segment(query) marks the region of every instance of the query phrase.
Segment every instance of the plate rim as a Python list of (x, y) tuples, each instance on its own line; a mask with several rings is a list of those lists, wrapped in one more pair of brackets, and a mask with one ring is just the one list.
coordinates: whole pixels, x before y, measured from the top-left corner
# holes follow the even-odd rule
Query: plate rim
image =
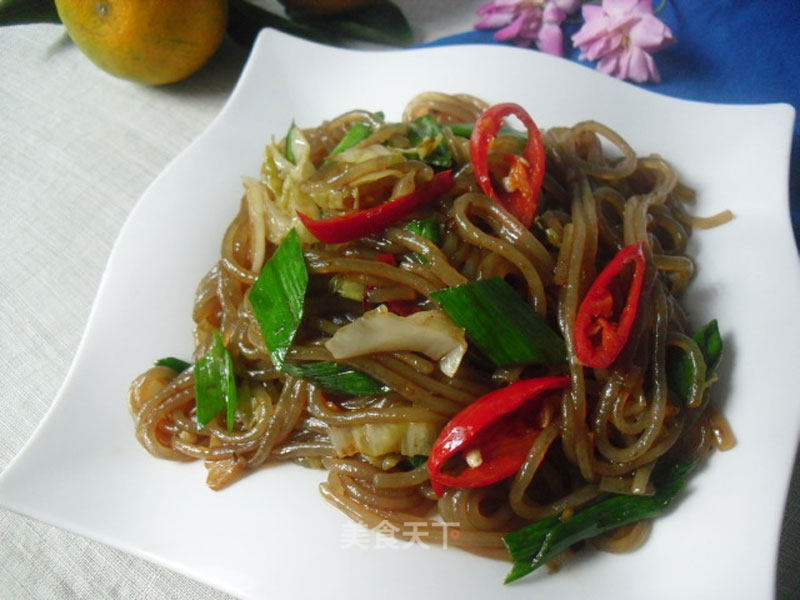
[[(174, 164), (182, 160), (186, 153), (203, 142), (210, 132), (215, 131), (235, 108), (263, 54), (270, 44), (281, 41), (317, 47), (321, 45), (271, 30), (262, 30), (231, 93), (218, 113), (200, 133), (184, 148), (175, 155), (151, 182), (133, 205), (119, 231), (109, 254), (79, 342), (67, 372), (50, 405), (23, 446), (0, 472), (0, 505), (10, 510), (113, 547), (185, 575), (236, 596), (241, 590), (225, 586), (217, 579), (203, 576), (201, 572), (170, 559), (127, 544), (122, 540), (109, 538), (101, 533), (56, 523), (56, 519), (36, 515), (22, 507), (10, 505), (3, 495), (3, 484), (32, 446), (36, 444), (42, 431), (53, 417), (75, 378), (77, 367), (83, 359), (91, 328), (112, 272), (112, 267), (124, 233), (135, 218), (144, 200), (157, 188), (161, 179), (169, 176)], [(586, 73), (615, 85), (629, 86), (631, 92), (646, 94), (675, 103), (682, 103), (707, 107), (734, 107), (745, 111), (769, 109), (784, 113), (780, 118), (787, 119), (787, 149), (791, 145), (792, 125), (797, 113), (792, 105), (785, 103), (732, 104), (710, 103), (668, 96), (611, 79), (601, 74), (590, 71)], [(411, 52), (450, 52), (468, 46), (500, 52), (527, 52), (517, 48), (473, 43), (456, 46), (439, 46), (387, 51), (399, 54)], [(787, 152), (785, 171), (786, 176), (784, 206), (784, 218), (780, 221), (793, 248), (794, 242), (789, 214), (789, 157)], [(363, 53), (363, 50), (336, 48), (332, 50), (348, 53)], [(790, 482), (791, 471), (785, 474), (784, 498)], [(800, 259), (795, 251), (795, 271), (800, 274)], [(541, 54), (540, 59), (558, 61), (560, 59)], [(776, 565), (778, 548), (776, 543), (772, 563)], [(580, 65), (563, 61), (578, 69), (585, 69)], [(773, 569), (773, 589), (777, 570)], [(800, 430), (798, 430), (795, 446), (800, 439)], [(371, 54), (378, 51), (367, 51)]]

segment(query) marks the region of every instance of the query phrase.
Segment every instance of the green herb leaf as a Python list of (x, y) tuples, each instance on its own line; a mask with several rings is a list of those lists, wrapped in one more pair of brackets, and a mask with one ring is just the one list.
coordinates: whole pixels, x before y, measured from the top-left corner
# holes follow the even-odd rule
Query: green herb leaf
[(56, 9), (54, 0), (0, 0), (0, 25), (10, 25), (40, 23), (60, 23), (61, 21)]
[(356, 145), (370, 136), (372, 132), (371, 126), (365, 123), (356, 123), (347, 132), (330, 154), (331, 157), (342, 152)]
[(419, 159), (432, 166), (443, 168), (450, 168), (453, 163), (453, 155), (443, 135), (443, 128), (432, 115), (428, 115), (415, 119), (409, 124), (408, 139), (416, 148), (426, 143), (426, 140), (432, 140), (428, 144), (436, 142), (436, 144), (432, 149), (428, 149), (424, 155)]
[(266, 264), (250, 293), (250, 302), (274, 364), (278, 369), (283, 366), (285, 357), (303, 318), (305, 297), (309, 279), (308, 273), (298, 233), (293, 228)]
[(205, 356), (196, 363), (195, 370), (195, 388), (197, 412), (197, 420), (200, 427), (204, 427), (220, 413), (227, 411), (227, 429), (232, 432), (237, 408), (237, 393), (232, 358), (223, 343), (220, 333), (217, 330), (214, 334), (214, 343)]
[[(679, 348), (670, 348), (668, 353), (667, 372), (670, 387), (676, 394), (684, 404), (689, 396), (692, 381), (694, 377), (694, 368), (688, 355)], [(714, 319), (700, 329), (692, 336), (694, 341), (698, 344), (706, 364), (706, 379), (711, 378), (721, 359), (723, 348), (723, 343), (718, 326), (718, 321)]]
[(426, 238), (438, 246), (441, 242), (439, 222), (433, 217), (431, 217), (426, 219), (414, 221), (410, 223), (406, 226), (406, 229), (411, 232)]
[(156, 361), (155, 364), (157, 366), (161, 366), (168, 367), (174, 370), (179, 373), (183, 372), (185, 370), (191, 366), (191, 363), (182, 360), (174, 357), (166, 357)]
[(330, 392), (345, 395), (369, 395), (387, 392), (390, 388), (366, 374), (355, 369), (332, 362), (319, 362), (317, 363), (284, 363), (282, 370), (292, 376), (306, 379)]
[(657, 491), (653, 496), (614, 495), (600, 500), (581, 509), (568, 519), (563, 521), (557, 516), (541, 520), (505, 536), (504, 541), (514, 564), (505, 581), (510, 583), (532, 572), (574, 544), (628, 524), (655, 517), (663, 513), (673, 499), (685, 485), (685, 477), (694, 466), (693, 462), (679, 461), (653, 474), (653, 481)]
[(453, 134), (460, 137), (471, 138), (472, 133), (474, 129), (474, 123), (460, 123), (458, 124), (448, 124), (447, 127), (451, 130)]
[(294, 148), (294, 140), (298, 129), (293, 119), (285, 138), (285, 149), (284, 154), (289, 161), (296, 166), (296, 160)]
[[(440, 232), (439, 223), (434, 217), (411, 222), (406, 227), (407, 230), (428, 239), (438, 246), (440, 243)], [(430, 261), (424, 255), (415, 252), (410, 255), (414, 260), (422, 264), (426, 264)]]
[(465, 329), (469, 341), (474, 344), (497, 366), (507, 366), (529, 364), (549, 364), (565, 361), (566, 351), (563, 339), (500, 277), (494, 277), (435, 292), (432, 297), (456, 323)]
[(718, 366), (722, 356), (723, 350), (723, 342), (719, 331), (717, 319), (714, 319), (695, 333), (693, 337), (694, 341), (698, 344), (703, 354), (706, 361), (707, 373), (713, 373)]
[(339, 37), (356, 39), (388, 45), (397, 46), (408, 46), (414, 42), (412, 29), (401, 9), (391, 2), (386, 0), (380, 0), (364, 7), (342, 13), (316, 18), (310, 18), (298, 12), (289, 12), (289, 16), (296, 22), (305, 24), (316, 30), (324, 31)]
[[(460, 124), (449, 124), (445, 126), (453, 132), (454, 135), (461, 137), (470, 138), (474, 129), (474, 123), (462, 123)], [(524, 133), (509, 127), (502, 127), (499, 133), (501, 135), (513, 135), (523, 140), (527, 140), (527, 135)]]

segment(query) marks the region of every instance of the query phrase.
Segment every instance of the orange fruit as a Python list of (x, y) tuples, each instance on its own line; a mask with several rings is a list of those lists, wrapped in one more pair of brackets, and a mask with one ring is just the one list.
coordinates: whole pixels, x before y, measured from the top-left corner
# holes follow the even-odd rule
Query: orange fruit
[(328, 15), (355, 9), (373, 3), (375, 0), (279, 0), (284, 6), (304, 15), (311, 16), (315, 16)]
[(161, 85), (184, 79), (199, 69), (216, 51), (224, 38), (227, 21), (227, 0), (55, 0), (57, 11), (70, 36), (78, 47), (96, 64), (113, 75), (150, 85)]

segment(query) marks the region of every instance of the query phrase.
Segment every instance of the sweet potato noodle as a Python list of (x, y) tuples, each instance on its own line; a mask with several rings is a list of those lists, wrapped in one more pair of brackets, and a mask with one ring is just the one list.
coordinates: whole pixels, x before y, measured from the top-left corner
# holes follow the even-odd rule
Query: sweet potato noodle
[[(224, 236), (220, 258), (199, 284), (194, 303), (195, 361), (207, 354), (218, 330), (233, 359), (240, 403), (232, 431), (221, 414), (201, 429), (197, 424), (193, 367), (179, 373), (163, 365), (149, 369), (133, 382), (129, 398), (138, 440), (154, 456), (176, 460), (203, 460), (208, 470), (207, 485), (218, 490), (265, 464), (290, 460), (307, 467), (328, 469), (321, 495), (347, 515), (370, 526), (391, 523), (397, 536), (409, 538), (409, 521), (428, 544), (437, 544), (445, 533), (435, 518), (459, 525), (448, 543), (482, 555), (505, 557), (501, 536), (528, 523), (555, 515), (566, 516), (603, 494), (652, 494), (650, 476), (659, 458), (670, 452), (689, 457), (734, 444), (729, 427), (708, 399), (705, 361), (679, 300), (696, 270), (686, 250), (691, 230), (725, 223), (729, 212), (701, 220), (685, 210), (695, 198), (666, 160), (655, 154), (639, 158), (620, 135), (593, 120), (545, 130), (546, 170), (535, 224), (526, 229), (502, 204), (485, 196), (472, 173), (469, 138), (447, 124), (473, 124), (488, 105), (472, 96), (424, 93), (411, 100), (401, 122), (385, 122), (381, 114), (355, 110), (269, 145), (261, 178), (246, 180), (241, 209)], [(431, 297), (436, 291), (495, 276), (501, 277), (564, 338), (568, 360), (554, 365), (495, 367), (471, 349), (451, 378), (443, 373), (436, 361), (410, 347), (336, 359), (325, 344), (339, 329), (381, 304), (402, 303), (412, 310), (440, 310)], [(448, 487), (441, 498), (432, 491), (426, 464), (411, 458), (426, 455), (447, 421), (484, 394), (519, 380), (551, 374), (567, 375), (570, 382), (556, 407), (539, 415), (541, 429), (516, 475), (482, 487)], [(285, 359), (289, 364), (329, 361), (355, 368), (385, 385), (388, 391), (356, 396), (333, 394), (303, 378), (290, 376), (274, 366), (249, 300), (251, 286), (290, 229), (298, 229), (310, 278), (304, 320)], [(648, 266), (639, 311), (625, 349), (608, 369), (584, 367), (576, 356), (574, 326), (579, 306), (597, 275), (622, 248), (643, 241)], [(409, 194), (432, 179), (435, 169), (424, 160), (425, 149), (413, 145), (409, 122), (431, 114), (442, 127), (435, 142), (443, 144), (452, 156), (455, 188), (414, 214), (413, 219), (435, 218), (441, 233), (437, 242), (406, 227), (407, 218), (379, 233), (341, 244), (321, 244), (297, 221), (296, 210), (317, 219), (366, 208)], [(687, 399), (678, 399), (667, 378), (667, 356), (678, 348), (694, 365)], [(646, 522), (594, 539), (599, 548), (627, 551), (647, 538)], [(492, 147), (493, 170), (501, 169), (504, 153), (521, 153), (525, 138), (503, 129)], [(355, 124), (366, 124), (369, 134), (343, 153), (330, 154)], [(284, 148), (298, 140), (305, 157), (287, 163)], [(375, 258), (389, 253), (396, 257), (396, 264)]]

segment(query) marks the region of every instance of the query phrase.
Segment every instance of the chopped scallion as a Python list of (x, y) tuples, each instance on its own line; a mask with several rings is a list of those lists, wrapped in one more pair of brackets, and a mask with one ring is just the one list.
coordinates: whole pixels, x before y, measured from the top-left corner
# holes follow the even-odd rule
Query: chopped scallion
[(281, 368), (287, 353), (303, 318), (306, 291), (308, 286), (309, 277), (298, 233), (293, 229), (286, 237), (264, 267), (259, 277), (250, 292), (250, 302), (261, 329), (265, 342), (275, 366)]
[(551, 560), (574, 544), (631, 523), (656, 517), (664, 512), (672, 500), (685, 485), (685, 476), (695, 466), (693, 462), (679, 461), (663, 469), (661, 473), (654, 472), (653, 477), (656, 493), (651, 496), (615, 495), (604, 498), (579, 510), (570, 518), (563, 520), (558, 516), (543, 519), (505, 536), (503, 540), (514, 564), (505, 581), (510, 583), (530, 573)]
[(316, 363), (285, 363), (282, 370), (290, 375), (306, 379), (330, 392), (345, 395), (368, 395), (381, 393), (389, 391), (388, 387), (366, 374), (355, 369), (332, 362), (320, 362)]
[(179, 373), (183, 372), (185, 370), (191, 366), (191, 363), (182, 360), (174, 357), (166, 357), (162, 358), (155, 362), (155, 366), (162, 366), (170, 368), (174, 370)]
[(506, 366), (530, 364), (550, 364), (564, 361), (566, 354), (564, 341), (502, 278), (493, 277), (434, 292), (432, 297), (456, 323), (465, 329), (468, 340), (477, 347), (497, 366)]
[(296, 161), (297, 152), (295, 150), (296, 143), (301, 133), (300, 129), (296, 125), (294, 121), (292, 122), (286, 136), (285, 143), (285, 149), (284, 153), (287, 159), (293, 164), (297, 164)]
[(372, 127), (365, 123), (357, 123), (351, 127), (333, 150), (331, 151), (330, 156), (333, 156), (342, 152), (356, 145), (370, 136), (372, 132)]
[[(694, 374), (694, 367), (690, 358), (686, 353), (677, 348), (670, 348), (667, 365), (668, 380), (671, 387), (684, 404), (689, 396)], [(723, 348), (723, 342), (719, 330), (717, 320), (714, 319), (700, 329), (692, 336), (694, 341), (698, 344), (706, 364), (706, 380), (711, 379), (721, 359)]]
[(227, 412), (227, 427), (229, 431), (233, 430), (237, 406), (237, 392), (232, 357), (225, 347), (219, 331), (214, 331), (214, 343), (204, 357), (198, 361), (195, 367), (195, 387), (197, 414), (197, 421), (201, 428), (205, 426), (221, 412)]
[(345, 298), (360, 302), (364, 300), (366, 290), (366, 286), (364, 283), (351, 279), (346, 276), (334, 275), (330, 281), (330, 289), (335, 293)]
[[(461, 137), (470, 138), (474, 128), (474, 123), (463, 123), (461, 124), (450, 124), (446, 126), (452, 131), (454, 135)], [(527, 137), (524, 133), (508, 127), (502, 127), (499, 133), (502, 135), (512, 135), (523, 139), (527, 139)]]
[(714, 372), (719, 364), (723, 351), (723, 341), (719, 331), (717, 319), (714, 319), (695, 333), (693, 338), (702, 350), (706, 362), (707, 372), (710, 373)]
[(440, 168), (451, 168), (453, 163), (453, 155), (444, 137), (442, 127), (431, 114), (412, 121), (409, 125), (408, 138), (412, 145), (418, 149), (420, 160), (429, 165)]
[(411, 222), (406, 227), (407, 230), (428, 239), (438, 246), (440, 243), (440, 236), (439, 223), (434, 217)]
[[(440, 243), (440, 232), (439, 223), (435, 218), (431, 217), (426, 219), (411, 222), (405, 227), (408, 231), (426, 238), (438, 246)], [(428, 260), (424, 255), (415, 252), (411, 255), (415, 260), (423, 264), (427, 264)]]

